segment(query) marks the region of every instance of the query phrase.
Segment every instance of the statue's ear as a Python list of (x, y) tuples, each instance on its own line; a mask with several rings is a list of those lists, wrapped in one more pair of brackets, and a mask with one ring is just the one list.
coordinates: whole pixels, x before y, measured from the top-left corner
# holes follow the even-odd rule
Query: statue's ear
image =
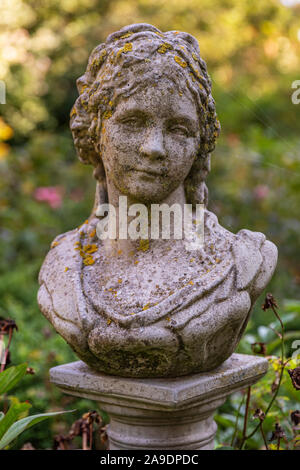
[(262, 233), (254, 232), (245, 229), (238, 232), (236, 236), (236, 240), (232, 247), (233, 256), (234, 256), (237, 273), (237, 277), (236, 281), (238, 290), (243, 290), (248, 288), (257, 275), (261, 268), (263, 258), (260, 250), (266, 238)]

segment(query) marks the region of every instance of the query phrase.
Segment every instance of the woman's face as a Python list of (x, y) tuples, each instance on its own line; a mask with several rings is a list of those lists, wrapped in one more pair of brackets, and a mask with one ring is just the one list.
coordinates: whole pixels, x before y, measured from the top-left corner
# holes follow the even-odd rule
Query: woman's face
[(108, 119), (103, 120), (102, 132), (100, 138), (101, 154), (107, 177), (121, 193), (144, 203), (162, 201), (184, 181), (190, 170), (199, 148), (200, 139), (199, 122), (196, 105), (192, 96), (188, 90), (181, 94), (175, 88), (172, 82), (166, 79), (155, 85), (149, 85), (128, 98), (121, 98), (112, 116)]

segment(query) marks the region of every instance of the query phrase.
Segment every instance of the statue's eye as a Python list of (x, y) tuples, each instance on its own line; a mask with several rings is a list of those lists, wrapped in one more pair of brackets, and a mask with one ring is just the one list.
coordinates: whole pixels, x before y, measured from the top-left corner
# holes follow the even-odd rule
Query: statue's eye
[(136, 116), (133, 116), (131, 117), (125, 118), (121, 120), (121, 123), (129, 127), (139, 127), (143, 125), (143, 119), (142, 121), (141, 117)]
[(173, 125), (168, 128), (169, 132), (180, 135), (185, 136), (189, 136), (189, 132), (188, 130), (185, 126), (179, 125)]

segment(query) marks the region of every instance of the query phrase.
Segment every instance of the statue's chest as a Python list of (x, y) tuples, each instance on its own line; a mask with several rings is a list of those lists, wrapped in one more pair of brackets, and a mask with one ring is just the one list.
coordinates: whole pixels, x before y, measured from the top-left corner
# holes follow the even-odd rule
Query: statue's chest
[(85, 269), (83, 279), (85, 293), (98, 310), (104, 309), (122, 314), (131, 314), (147, 309), (160, 302), (188, 284), (193, 288), (193, 279), (198, 278), (206, 273), (207, 267), (194, 257), (189, 254), (179, 257), (174, 255), (174, 251), (162, 255), (150, 253), (127, 259), (106, 259), (99, 257), (95, 264)]

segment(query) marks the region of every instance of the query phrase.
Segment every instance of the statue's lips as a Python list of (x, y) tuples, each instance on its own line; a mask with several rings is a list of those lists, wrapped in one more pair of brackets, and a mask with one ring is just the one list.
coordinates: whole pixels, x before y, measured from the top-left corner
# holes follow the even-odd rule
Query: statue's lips
[(160, 177), (167, 176), (164, 173), (152, 170), (144, 169), (134, 168), (131, 170), (142, 174), (148, 176), (156, 177)]

